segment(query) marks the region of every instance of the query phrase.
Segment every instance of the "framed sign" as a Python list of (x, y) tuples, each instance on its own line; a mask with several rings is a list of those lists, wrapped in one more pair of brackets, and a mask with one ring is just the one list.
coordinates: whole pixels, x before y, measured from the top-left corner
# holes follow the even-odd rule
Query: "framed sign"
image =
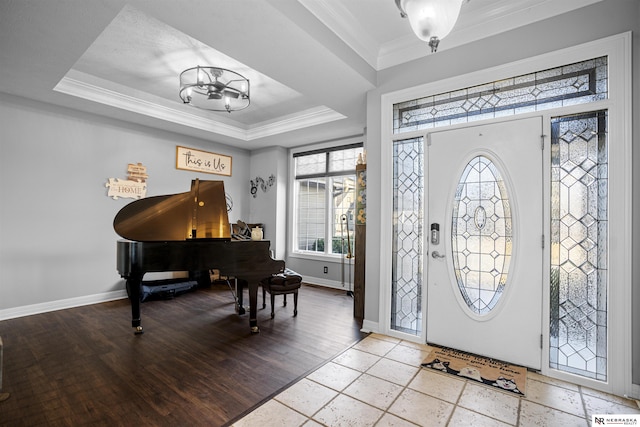
[(176, 168), (179, 169), (200, 172), (222, 175), (227, 176), (231, 176), (232, 170), (232, 157), (185, 147), (177, 146), (176, 153)]

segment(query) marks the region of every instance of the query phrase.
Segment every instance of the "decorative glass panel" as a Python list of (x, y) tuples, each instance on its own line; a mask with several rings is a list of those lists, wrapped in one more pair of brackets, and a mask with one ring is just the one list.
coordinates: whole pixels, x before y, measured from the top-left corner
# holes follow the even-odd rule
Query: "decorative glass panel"
[(495, 164), (485, 156), (477, 156), (468, 163), (458, 183), (452, 214), (452, 250), (454, 269), (459, 290), (469, 309), (477, 315), (486, 315), (494, 308), (504, 291), (507, 279), (512, 252), (512, 220), (509, 199), (503, 179)]
[(399, 103), (394, 105), (394, 133), (399, 133), (518, 114), (570, 105), (587, 103), (608, 98), (608, 91), (607, 57), (601, 57), (577, 63), (450, 92)]
[(423, 261), (423, 239), (424, 191), (423, 138), (417, 138), (400, 141), (394, 141), (393, 152), (393, 229), (391, 329), (416, 335), (420, 335), (422, 327), (422, 318), (421, 301), (423, 277), (422, 269)]
[(607, 111), (601, 111), (580, 115), (552, 118), (551, 158), (552, 162), (551, 197), (551, 272), (550, 367), (556, 369), (603, 381), (607, 380), (607, 296), (608, 164)]

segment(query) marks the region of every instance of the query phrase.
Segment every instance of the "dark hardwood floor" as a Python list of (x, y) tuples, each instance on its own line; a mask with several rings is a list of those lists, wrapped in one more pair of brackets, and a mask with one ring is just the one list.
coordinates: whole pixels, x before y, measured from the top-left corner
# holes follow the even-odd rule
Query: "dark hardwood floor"
[(318, 367), (364, 337), (353, 315), (353, 300), (343, 291), (305, 285), (300, 290), (298, 316), (293, 318), (293, 298), (289, 296), (287, 307), (282, 307), (282, 297), (276, 297), (276, 317), (271, 320), (268, 296), (266, 309), (261, 309), (262, 297), (259, 291), (258, 319), (261, 333), (250, 335), (248, 314), (240, 316), (235, 313), (233, 297), (227, 285), (215, 285), (167, 300), (148, 301), (141, 305), (145, 334), (134, 336), (128, 299), (1, 321), (0, 334), (4, 343), (3, 392), (10, 392), (10, 399), (0, 403), (0, 426), (75, 426), (79, 425), (128, 426), (220, 426), (230, 423), (297, 379)]

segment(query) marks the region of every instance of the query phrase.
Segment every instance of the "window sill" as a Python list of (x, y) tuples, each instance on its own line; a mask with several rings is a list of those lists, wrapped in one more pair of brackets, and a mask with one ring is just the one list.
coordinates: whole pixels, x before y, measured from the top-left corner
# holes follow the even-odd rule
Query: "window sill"
[(293, 252), (288, 255), (289, 258), (294, 258), (310, 260), (322, 262), (326, 262), (339, 263), (342, 261), (343, 256), (338, 254), (334, 255), (326, 254), (318, 254), (298, 252)]

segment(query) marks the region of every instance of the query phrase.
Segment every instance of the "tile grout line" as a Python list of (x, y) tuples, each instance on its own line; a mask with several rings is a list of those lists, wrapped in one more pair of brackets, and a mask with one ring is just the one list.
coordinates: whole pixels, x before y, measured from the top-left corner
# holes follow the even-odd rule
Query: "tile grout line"
[[(308, 378), (314, 371), (296, 381), (299, 382), (304, 379), (337, 392), (337, 395), (335, 396), (311, 415), (309, 416), (290, 406), (285, 403), (280, 401), (275, 396), (271, 398), (286, 407), (306, 417), (308, 421), (320, 422), (314, 419), (313, 417), (326, 407), (338, 397), (342, 395), (353, 398), (354, 399), (373, 408), (380, 410), (380, 409), (368, 403), (343, 393), (348, 387), (354, 383), (366, 373), (366, 371), (359, 371), (359, 375), (340, 390), (334, 389), (324, 384), (322, 384), (312, 379)], [(392, 350), (398, 346), (399, 342), (394, 344), (394, 347), (388, 351), (383, 355), (378, 355), (361, 349), (355, 348), (358, 344), (370, 336), (368, 336), (357, 342), (322, 365), (321, 367), (329, 363), (333, 363), (347, 368), (354, 369), (336, 362), (334, 361), (349, 350), (353, 349), (376, 356), (380, 358), (376, 363), (377, 363), (381, 360), (387, 358), (385, 356)], [(387, 411), (382, 409), (383, 413), (382, 416), (376, 421), (376, 425)], [(294, 385), (295, 383), (289, 386), (288, 388)], [(372, 377), (379, 378), (374, 376)]]
[(465, 390), (467, 387), (468, 382), (465, 379), (463, 382), (462, 390), (461, 388), (459, 395), (457, 397), (456, 402), (452, 405), (454, 405), (453, 409), (447, 421), (446, 426), (448, 426), (456, 410), (459, 406), (459, 403)]
[(589, 416), (587, 409), (583, 391), (583, 387), (580, 385), (578, 385), (578, 390), (580, 397), (582, 405), (583, 412), (585, 416), (584, 415), (584, 419), (588, 422), (589, 422), (588, 416)]
[[(480, 413), (476, 411), (459, 406), (459, 402), (465, 389), (470, 382), (466, 379), (462, 379), (463, 386), (457, 398), (455, 403), (447, 401), (438, 397), (415, 390), (409, 387), (412, 381), (418, 376), (422, 369), (420, 366), (415, 374), (411, 378), (394, 399), (383, 412), (382, 416), (376, 421), (376, 425), (380, 421), (385, 414), (389, 414), (393, 416), (414, 424), (413, 422), (388, 411), (402, 394), (406, 389), (419, 393), (424, 394), (429, 397), (448, 404), (450, 404), (454, 407), (448, 417), (445, 425), (449, 425), (455, 411), (459, 407), (469, 411), (494, 420), (503, 423), (508, 424), (501, 420)], [(392, 350), (402, 345), (402, 340), (394, 344), (394, 347), (381, 356), (380, 359), (387, 359), (410, 366), (414, 366), (403, 362), (390, 359), (386, 357)], [(518, 396), (518, 417), (515, 426), (518, 425), (521, 400)], [(362, 403), (375, 408), (373, 405), (355, 398), (354, 398)], [(377, 356), (379, 355), (360, 349), (357, 350)], [(367, 374), (386, 381), (389, 381), (374, 375)], [(365, 370), (360, 376), (366, 374)], [(395, 384), (391, 381), (388, 382)], [(435, 372), (437, 374), (441, 373)]]
[[(367, 371), (360, 371), (360, 375), (346, 386), (344, 387), (342, 391), (338, 391), (338, 395), (315, 413), (316, 414), (325, 407), (332, 401), (340, 395), (344, 395), (352, 398), (368, 406), (381, 411), (382, 413), (375, 423), (374, 426), (378, 424), (384, 416), (386, 414), (388, 414), (415, 425), (416, 424), (395, 414), (388, 412), (388, 409), (392, 407), (393, 405), (404, 391), (409, 388), (408, 386), (419, 373), (419, 368), (406, 385), (401, 385), (402, 389), (389, 405), (384, 409), (379, 408), (352, 396), (348, 395), (342, 392), (345, 390), (365, 374), (378, 379), (389, 382), (389, 383), (399, 385), (399, 384), (393, 382), (367, 373), (368, 370), (375, 365), (375, 363), (367, 369)], [(400, 346), (402, 341), (397, 341), (392, 348), (382, 355), (379, 355), (362, 349), (356, 348), (356, 350), (381, 358), (376, 363), (383, 359), (405, 364), (403, 365), (412, 366), (403, 362), (398, 361), (386, 357), (391, 351)], [(313, 421), (318, 422), (312, 418), (309, 418)], [(378, 340), (382, 342), (386, 340)]]
[(518, 396), (518, 405), (516, 421), (515, 427), (519, 427), (520, 425), (522, 409), (522, 404), (523, 398), (522, 396)]
[[(408, 422), (414, 425), (414, 423), (393, 413), (389, 413), (388, 411), (398, 399), (408, 388), (411, 383), (415, 378), (419, 374), (420, 370), (417, 370), (415, 374), (412, 377), (406, 384), (402, 386), (402, 389), (393, 400), (387, 407), (379, 418), (374, 425), (377, 425), (384, 416), (385, 414), (389, 414), (393, 416)], [(390, 350), (381, 358), (386, 358), (386, 355), (390, 353), (394, 349), (400, 346), (402, 341), (398, 341), (391, 350)], [(388, 360), (393, 360), (392, 358)], [(398, 363), (403, 363), (402, 361)], [(409, 366), (411, 365), (406, 365)]]
[[(309, 372), (297, 381), (305, 379), (338, 393), (310, 416), (306, 415), (273, 397), (277, 402), (301, 415), (306, 419), (302, 424), (312, 421), (324, 425), (312, 417), (316, 415), (341, 395), (351, 398), (369, 407), (381, 411), (381, 415), (377, 418), (373, 425), (377, 425), (387, 414), (412, 424), (413, 422), (389, 411), (405, 391), (410, 390), (451, 405), (453, 409), (446, 420), (446, 425), (450, 424), (456, 409), (460, 408), (502, 423), (509, 424), (504, 421), (461, 406), (460, 402), (465, 391), (472, 382), (467, 379), (462, 379), (463, 385), (454, 403), (411, 388), (410, 385), (422, 371), (421, 367), (402, 385), (390, 380), (366, 372), (381, 361), (386, 360), (402, 364), (411, 367), (416, 367), (404, 361), (386, 357), (391, 353), (401, 347), (413, 348), (419, 351), (424, 349), (411, 346), (403, 345), (404, 340), (399, 339), (392, 341), (377, 338), (370, 335), (353, 344), (346, 350), (338, 354), (320, 366), (321, 367), (329, 363), (334, 363), (340, 366), (358, 371), (359, 375), (339, 390), (309, 378), (316, 370)], [(345, 391), (356, 382), (362, 378), (365, 374), (378, 379), (401, 387), (401, 389), (392, 401), (383, 409), (353, 396), (346, 394)], [(517, 413), (515, 427), (521, 426), (523, 407), (523, 400), (550, 410), (578, 417), (588, 423), (587, 405), (585, 398), (584, 387), (577, 385), (584, 416), (580, 416), (531, 399), (524, 396), (517, 396), (518, 400)], [(377, 361), (362, 371), (334, 361), (347, 351), (352, 349), (377, 357)], [(363, 342), (369, 338), (378, 341), (392, 343), (392, 347), (381, 355), (364, 348), (356, 348), (357, 345)], [(549, 386), (569, 390), (562, 386), (541, 381)], [(528, 379), (541, 382), (533, 378)]]
[[(345, 394), (347, 396), (352, 398), (366, 405), (379, 410), (382, 412), (379, 418), (375, 421), (374, 426), (378, 424), (385, 414), (389, 414), (403, 420), (414, 424), (410, 421), (391, 413), (387, 411), (395, 402), (399, 397), (408, 387), (408, 385), (417, 375), (419, 371), (417, 371), (412, 378), (408, 381), (407, 385), (402, 386), (402, 390), (398, 394), (387, 407), (387, 409), (381, 409), (359, 399)], [(338, 391), (338, 396), (334, 397), (331, 401), (340, 395), (344, 394), (343, 391), (347, 389), (351, 385), (364, 375), (366, 374), (379, 379), (395, 384), (395, 383), (367, 373), (370, 368), (375, 365), (375, 363), (366, 370), (368, 371), (360, 371), (360, 375), (350, 383), (344, 387), (342, 391)], [(380, 358), (376, 363), (383, 359), (394, 360), (386, 358), (386, 357), (391, 351), (400, 345), (400, 341), (393, 344), (395, 345), (383, 355), (372, 353), (365, 350), (356, 348), (356, 350), (379, 357)], [(313, 414), (317, 414), (320, 410)], [(312, 421), (318, 422), (317, 421), (312, 419)], [(378, 341), (384, 341), (383, 339)], [(344, 364), (339, 366), (345, 366)], [(404, 365), (411, 366), (406, 364)]]
[[(446, 426), (448, 426), (457, 408), (459, 407), (469, 411), (494, 420), (503, 423), (508, 424), (501, 420), (480, 413), (476, 411), (459, 406), (459, 403), (465, 390), (470, 382), (466, 379), (461, 379), (463, 383), (463, 386), (457, 398), (455, 403), (415, 390), (409, 387), (411, 383), (419, 374), (423, 370), (420, 366), (413, 376), (402, 389), (400, 393), (396, 397), (391, 404), (388, 405), (387, 409), (383, 410), (383, 415), (376, 421), (376, 425), (386, 413), (413, 424), (411, 421), (389, 412), (388, 411), (402, 394), (402, 393), (408, 389), (417, 393), (424, 394), (429, 397), (448, 404), (452, 404), (453, 408), (446, 421)], [(385, 358), (392, 350), (401, 345), (402, 341), (397, 342), (394, 347), (383, 355), (381, 359)], [(519, 400), (518, 405), (518, 417), (516, 420), (516, 427), (518, 424), (521, 398), (518, 397)], [(397, 360), (396, 362), (404, 364), (408, 366), (413, 366)], [(365, 402), (361, 402), (371, 406), (373, 406)], [(439, 372), (435, 372), (436, 374), (440, 374)], [(369, 354), (376, 354), (367, 352)], [(394, 361), (394, 359), (387, 359)], [(366, 372), (361, 373), (365, 374)]]

